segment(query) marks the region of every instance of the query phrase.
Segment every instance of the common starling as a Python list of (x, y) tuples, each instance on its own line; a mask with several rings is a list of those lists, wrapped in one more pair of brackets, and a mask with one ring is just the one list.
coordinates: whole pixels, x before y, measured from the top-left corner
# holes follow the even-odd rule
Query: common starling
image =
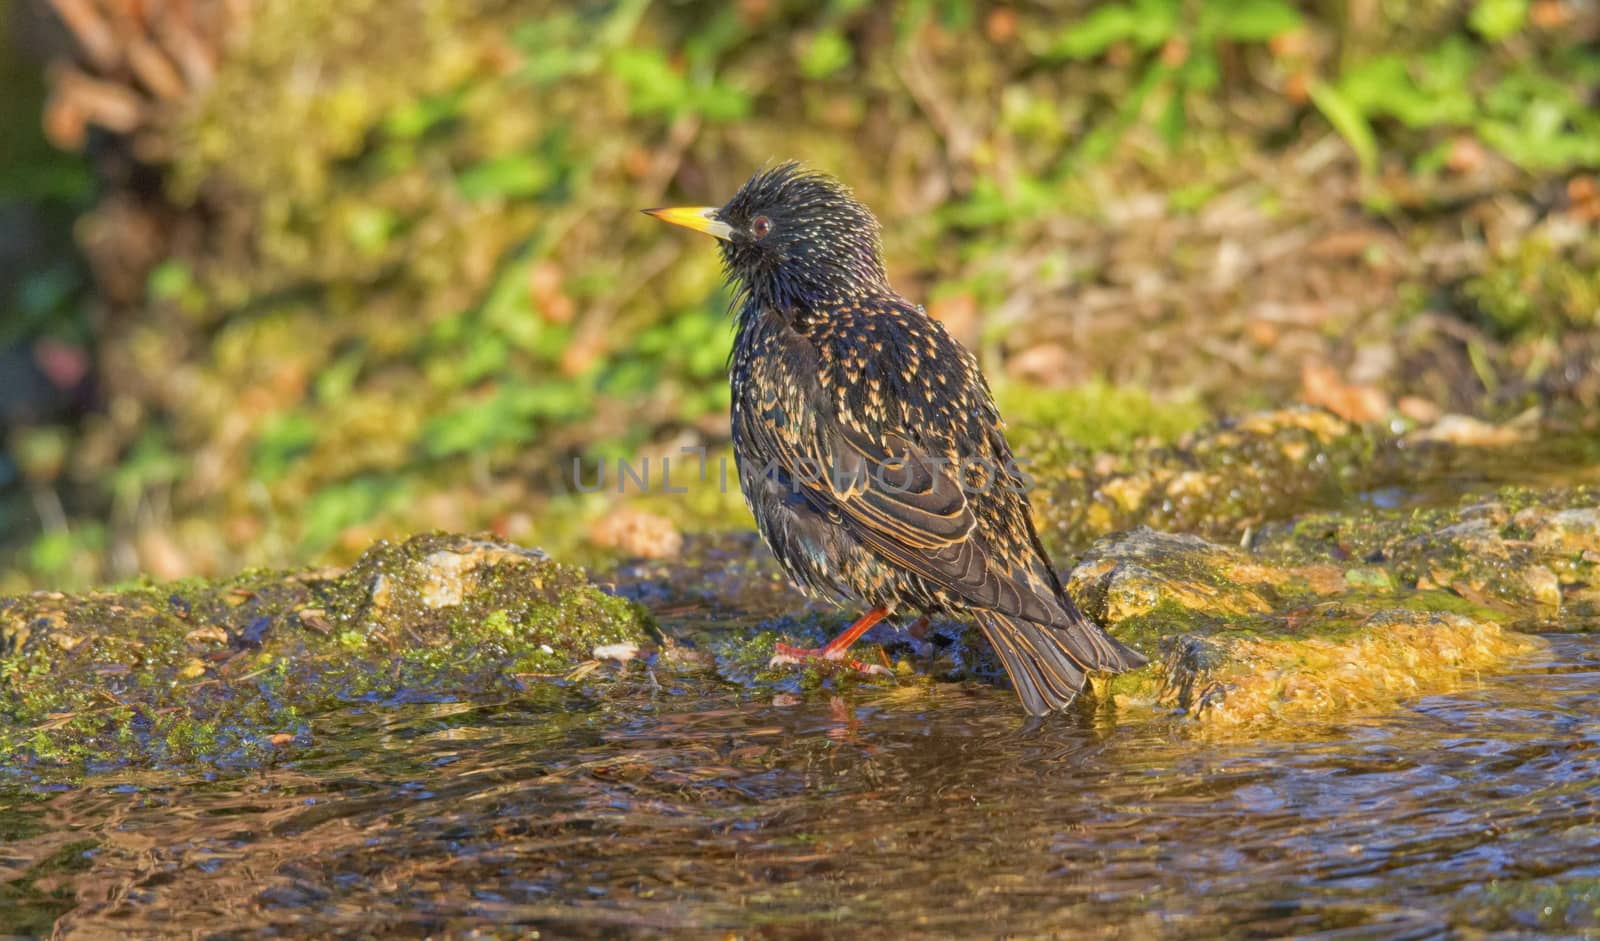
[(1080, 692), (1090, 671), (1122, 672), (1147, 662), (1085, 617), (1066, 596), (1033, 524), (1022, 471), (1013, 459), (993, 397), (974, 357), (921, 308), (896, 294), (885, 276), (878, 221), (841, 182), (792, 162), (759, 171), (724, 206), (645, 210), (653, 217), (717, 237), (737, 312), (736, 336), (730, 363), (732, 437), (741, 487), (762, 536), (794, 583), (814, 596), (870, 610), (823, 649), (801, 650), (779, 645), (780, 656), (842, 660), (849, 646), (878, 620), (898, 611), (968, 613), (997, 652), (1028, 713), (1039, 715), (1063, 708)]

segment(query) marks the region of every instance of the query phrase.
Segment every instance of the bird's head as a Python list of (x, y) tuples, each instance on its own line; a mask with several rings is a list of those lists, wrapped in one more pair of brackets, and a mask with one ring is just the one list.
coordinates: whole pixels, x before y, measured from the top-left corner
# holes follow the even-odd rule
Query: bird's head
[(791, 161), (758, 171), (723, 206), (644, 210), (658, 219), (716, 236), (720, 241), (725, 270), (736, 287), (756, 301), (782, 308), (868, 294), (887, 289), (877, 220), (842, 182)]

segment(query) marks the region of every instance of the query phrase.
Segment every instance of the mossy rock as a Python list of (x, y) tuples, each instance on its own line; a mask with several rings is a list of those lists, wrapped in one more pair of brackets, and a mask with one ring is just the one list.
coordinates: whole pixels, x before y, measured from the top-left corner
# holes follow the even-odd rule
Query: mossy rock
[(1355, 424), (1318, 409), (1298, 408), (1260, 412), (1197, 429), (1170, 443), (1147, 443), (1116, 454), (1089, 454), (1068, 440), (1030, 433), (1029, 472), (1041, 485), (1034, 498), (1042, 534), (1049, 544), (1078, 552), (1094, 539), (1138, 525), (1187, 532), (1226, 542), (1251, 541), (1264, 525), (1310, 512), (1327, 511), (1342, 515), (1360, 495), (1387, 488), (1403, 491), (1439, 489), (1460, 478), (1500, 481), (1537, 479), (1532, 469), (1581, 480), (1600, 457), (1592, 431), (1555, 417), (1540, 419), (1534, 412), (1503, 426), (1455, 415), (1405, 433), (1370, 425)]
[(1600, 564), (1600, 502), (1592, 491), (1581, 488), (1513, 501), (1514, 494), (1452, 510), (1321, 515), (1297, 526), (1321, 537), (1273, 535), (1253, 552), (1142, 528), (1100, 540), (1070, 575), (1067, 587), (1084, 609), (1120, 638), (1149, 654), (1157, 665), (1114, 682), (1112, 689), (1125, 701), (1176, 709), (1210, 732), (1253, 730), (1386, 708), (1403, 697), (1448, 690), (1540, 648), (1538, 639), (1511, 629), (1513, 625), (1575, 628), (1593, 622), (1593, 599), (1586, 594)]
[(1319, 410), (1297, 409), (1262, 413), (1193, 432), (1173, 444), (1137, 448), (1121, 455), (1094, 460), (1067, 447), (1046, 452), (1029, 470), (1046, 484), (1036, 500), (1045, 538), (1072, 547), (1095, 537), (1137, 525), (1196, 532), (1212, 537), (1236, 538), (1266, 520), (1303, 507), (1331, 505), (1383, 473), (1384, 460), (1394, 447), (1387, 437)]
[(1391, 511), (1371, 510), (1352, 513), (1317, 513), (1263, 529), (1253, 543), (1259, 552), (1287, 560), (1338, 559), (1357, 560), (1372, 569), (1384, 571), (1399, 586), (1421, 589), (1440, 589), (1544, 630), (1581, 628), (1598, 622), (1593, 578), (1600, 563), (1600, 487), (1545, 489), (1506, 488), (1453, 506)]
[(347, 571), (257, 572), (218, 582), (193, 581), (83, 596), (40, 593), (0, 601), (0, 755), (12, 768), (42, 762), (77, 762), (88, 766), (201, 759), (223, 763), (256, 761), (275, 747), (308, 735), (313, 717), (345, 704), (505, 697), (542, 680), (586, 669), (598, 658), (626, 659), (652, 641), (648, 620), (638, 606), (594, 588), (582, 571), (556, 563), (542, 553), (491, 539), (429, 534), (398, 544), (378, 543)]

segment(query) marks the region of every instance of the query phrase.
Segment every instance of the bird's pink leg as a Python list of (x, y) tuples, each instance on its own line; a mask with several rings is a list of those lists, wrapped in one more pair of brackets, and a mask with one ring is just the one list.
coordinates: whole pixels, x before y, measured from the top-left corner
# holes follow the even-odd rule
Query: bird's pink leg
[(772, 664), (800, 663), (809, 660), (822, 660), (841, 663), (852, 669), (866, 673), (886, 672), (883, 667), (868, 665), (858, 660), (846, 658), (845, 653), (852, 644), (890, 612), (886, 607), (878, 607), (867, 612), (837, 637), (821, 648), (800, 648), (781, 643), (776, 644)]

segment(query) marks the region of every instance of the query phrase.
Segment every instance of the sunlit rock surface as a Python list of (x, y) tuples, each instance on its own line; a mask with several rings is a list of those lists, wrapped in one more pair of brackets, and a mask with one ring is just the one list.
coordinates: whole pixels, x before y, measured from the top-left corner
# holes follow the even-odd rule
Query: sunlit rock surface
[(1127, 701), (1180, 711), (1209, 730), (1261, 726), (1287, 720), (1317, 718), (1390, 704), (1400, 697), (1444, 689), (1537, 648), (1534, 639), (1505, 629), (1503, 615), (1448, 594), (1400, 587), (1380, 568), (1274, 564), (1197, 539), (1141, 530), (1103, 541), (1072, 574), (1072, 590), (1094, 617), (1159, 661), (1158, 665), (1112, 686)]
[[(192, 581), (77, 596), (37, 593), (0, 602), (0, 751), (13, 766), (186, 762), (251, 763), (316, 740), (319, 715), (402, 702), (479, 702), (577, 691), (596, 703), (670, 685), (677, 695), (709, 695), (717, 689), (771, 702), (823, 691), (914, 699), (952, 682), (1011, 711), (1016, 706), (987, 648), (956, 618), (919, 626), (910, 615), (873, 629), (858, 648), (860, 659), (888, 667), (889, 677), (866, 678), (840, 669), (772, 669), (768, 664), (776, 640), (818, 645), (856, 614), (810, 604), (790, 587), (753, 534), (686, 537), (595, 575), (503, 541), (442, 534), (374, 545), (349, 569), (291, 573), (251, 572), (219, 582)], [(1040, 511), (1069, 591), (1086, 612), (1151, 658), (1151, 667), (1095, 685), (1082, 704), (1126, 721), (1169, 721), (1202, 734), (1294, 730), (1299, 723), (1388, 709), (1403, 697), (1453, 688), (1538, 650), (1537, 632), (1588, 630), (1600, 623), (1600, 492), (1580, 463), (1562, 487), (1494, 486), (1483, 466), (1535, 456), (1535, 445), (1469, 451), (1450, 444), (1409, 444), (1313, 412), (1273, 412), (1193, 435), (1176, 447), (1143, 452), (1130, 464), (1045, 466)], [(1476, 482), (1468, 497), (1454, 493), (1465, 467)]]
[(586, 668), (621, 649), (653, 647), (642, 609), (593, 588), (582, 571), (555, 563), (539, 552), (496, 541), (431, 534), (397, 545), (378, 543), (348, 570), (289, 573), (256, 572), (217, 582), (192, 581), (80, 596), (40, 593), (0, 601), (0, 753), (9, 764), (38, 760), (118, 763), (131, 757), (166, 763), (202, 756), (222, 763), (251, 761), (308, 736), (309, 721), (318, 713), (359, 704), (503, 697)]

